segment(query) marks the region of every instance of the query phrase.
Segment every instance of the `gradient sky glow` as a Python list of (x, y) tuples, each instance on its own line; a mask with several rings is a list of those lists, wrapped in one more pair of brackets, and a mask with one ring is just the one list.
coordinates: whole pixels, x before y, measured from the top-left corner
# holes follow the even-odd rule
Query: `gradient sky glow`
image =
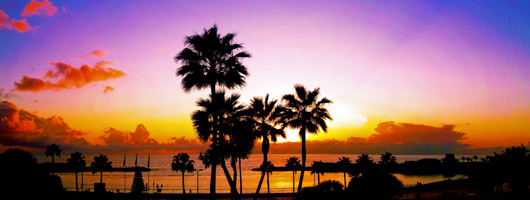
[[(9, 27), (9, 22), (0, 23), (0, 88), (15, 97), (0, 96), (0, 100), (12, 102), (20, 109), (38, 113), (42, 117), (61, 116), (71, 128), (85, 132), (84, 137), (92, 144), (103, 144), (100, 136), (111, 127), (123, 131), (134, 131), (138, 124), (143, 124), (154, 138), (160, 142), (167, 142), (173, 137), (196, 138), (189, 116), (198, 98), (207, 96), (208, 91), (184, 93), (180, 85), (181, 78), (174, 75), (178, 66), (173, 57), (182, 49), (185, 36), (200, 32), (216, 23), (221, 33), (236, 32), (238, 41), (253, 55), (244, 61), (250, 72), (246, 86), (238, 90), (245, 102), (254, 96), (263, 96), (268, 93), (277, 100), (282, 94), (293, 93), (293, 84), (300, 83), (311, 89), (320, 86), (322, 94), (335, 102), (329, 108), (334, 118), (328, 133), (311, 136), (308, 140), (345, 140), (350, 137), (370, 137), (379, 123), (389, 121), (436, 126), (451, 124), (466, 135), (462, 143), (469, 144), (469, 148), (487, 148), (525, 144), (530, 140), (530, 2), (526, 1), (237, 1), (136, 1), (49, 1), (58, 9), (50, 16), (44, 13), (27, 16), (21, 14), (29, 1), (5, 1), (0, 2), (0, 8), (10, 19), (24, 19), (32, 28), (24, 32)], [(37, 91), (14, 91), (14, 82), (20, 82), (24, 76), (42, 79), (48, 71), (54, 69), (53, 63), (62, 62), (78, 68), (85, 63), (91, 67), (100, 61), (112, 61), (108, 67), (124, 72), (123, 76), (89, 83), (79, 88)], [(297, 133), (293, 131), (287, 140), (297, 140)], [(115, 89), (104, 93), (107, 85)], [(90, 54), (100, 49), (104, 54)]]

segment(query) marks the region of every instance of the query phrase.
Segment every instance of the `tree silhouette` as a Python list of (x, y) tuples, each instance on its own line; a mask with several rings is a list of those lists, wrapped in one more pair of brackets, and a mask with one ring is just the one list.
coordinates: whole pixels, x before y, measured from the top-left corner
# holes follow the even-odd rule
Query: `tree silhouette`
[(344, 182), (344, 186), (345, 188), (347, 184), (346, 179), (346, 173), (349, 167), (352, 163), (352, 162), (349, 157), (341, 157), (337, 163), (338, 163), (343, 170)]
[[(211, 91), (210, 95), (215, 95), (217, 86), (231, 89), (245, 85), (245, 76), (248, 76), (247, 68), (241, 63), (241, 59), (252, 57), (249, 53), (243, 50), (242, 44), (234, 42), (235, 33), (229, 33), (223, 36), (218, 33), (218, 27), (215, 25), (201, 34), (194, 34), (185, 38), (185, 48), (175, 56), (176, 62), (182, 64), (177, 70), (177, 76), (183, 76), (181, 86), (185, 92), (189, 92), (195, 89), (199, 90), (209, 88)], [(211, 119), (212, 126), (211, 133), (212, 148), (216, 153), (217, 149), (218, 131), (217, 127), (218, 115), (214, 114)], [(210, 193), (215, 195), (216, 181), (216, 165), (212, 165), (210, 188)], [(218, 156), (214, 154), (210, 156)]]
[(136, 170), (134, 175), (132, 187), (131, 185), (131, 193), (137, 194), (141, 194), (145, 189), (144, 182), (142, 175), (142, 173), (138, 170)]
[(100, 172), (100, 183), (103, 183), (102, 178), (102, 173), (105, 169), (106, 170), (112, 169), (112, 162), (108, 161), (108, 159), (106, 155), (104, 155), (100, 154), (99, 156), (95, 156), (90, 166), (92, 169), (92, 173), (95, 174), (96, 172)]
[(321, 161), (314, 161), (312, 164), (312, 170), (311, 174), (315, 174), (316, 173), (318, 178), (317, 181), (318, 179), (318, 184), (320, 184), (320, 174), (324, 174), (324, 169), (323, 162)]
[(357, 161), (356, 159), (356, 163), (360, 165), (361, 167), (365, 167), (370, 166), (374, 164), (374, 162), (371, 157), (367, 154), (361, 154), (360, 156), (359, 154)]
[(298, 192), (300, 193), (302, 189), (303, 180), (306, 163), (306, 132), (316, 134), (321, 130), (327, 133), (327, 127), (326, 120), (332, 120), (332, 119), (328, 111), (324, 106), (333, 102), (325, 97), (319, 100), (320, 89), (316, 87), (313, 91), (309, 91), (302, 85), (297, 84), (295, 87), (295, 94), (287, 94), (282, 97), (282, 99), (285, 103), (286, 110), (282, 113), (280, 123), (282, 123), (282, 127), (288, 127), (294, 129), (300, 129), (299, 134), (301, 139), (302, 149), (302, 166), (298, 188)]
[(70, 158), (67, 159), (67, 164), (71, 166), (75, 171), (76, 190), (76, 192), (79, 192), (78, 183), (78, 171), (81, 169), (85, 168), (86, 165), (85, 156), (81, 155), (83, 154), (79, 152), (76, 152), (71, 154)]
[(59, 147), (59, 145), (54, 144), (48, 145), (47, 150), (45, 152), (46, 157), (51, 156), (52, 158), (52, 175), (54, 175), (54, 159), (56, 155), (57, 155), (59, 158), (62, 151)]
[[(250, 119), (255, 126), (257, 138), (262, 138), (262, 146), (263, 160), (262, 164), (268, 162), (268, 157), (267, 157), (270, 147), (270, 141), (277, 142), (278, 135), (284, 138), (286, 137), (284, 130), (276, 127), (276, 125), (279, 119), (281, 114), (285, 109), (282, 105), (277, 105), (277, 100), (273, 99), (269, 101), (269, 93), (264, 98), (260, 97), (255, 97), (251, 99), (250, 104), (247, 110), (249, 114)], [(266, 173), (268, 177), (268, 173), (262, 172), (262, 174), (255, 194), (259, 194), (264, 178)], [(267, 187), (269, 188), (269, 184)]]
[(392, 164), (397, 164), (396, 159), (396, 158), (392, 153), (386, 152), (385, 154), (381, 154), (381, 155), (380, 159), (379, 164), (385, 165)]
[[(260, 167), (260, 171), (264, 172), (268, 173), (266, 174), (272, 173), (272, 172), (275, 167), (269, 160), (268, 162), (264, 163), (263, 162), (261, 166)], [(270, 193), (269, 181), (268, 177), (267, 179), (268, 193)]]
[[(217, 127), (219, 138), (216, 140), (217, 145), (212, 144), (210, 147), (212, 151), (208, 153), (212, 160), (216, 160), (216, 164), (211, 163), (212, 171), (217, 164), (221, 165), (226, 178), (231, 188), (231, 193), (237, 196), (237, 180), (233, 179), (232, 178), (226, 166), (225, 159), (232, 158), (233, 168), (236, 176), (236, 170), (234, 162), (234, 158), (237, 160), (241, 153), (245, 154), (245, 152), (233, 149), (238, 141), (235, 137), (235, 132), (239, 132), (241, 131), (236, 129), (242, 129), (245, 127), (236, 127), (236, 122), (240, 116), (240, 112), (244, 107), (239, 104), (240, 95), (234, 94), (227, 97), (224, 91), (220, 91), (206, 99), (199, 99), (196, 104), (201, 108), (193, 112), (192, 117), (192, 121), (199, 138), (203, 141), (208, 141), (211, 137), (217, 137), (212, 134), (213, 127)], [(212, 118), (217, 118), (216, 123), (213, 122)], [(248, 141), (246, 145), (242, 143), (240, 147), (248, 145)]]
[(190, 160), (190, 156), (186, 153), (177, 153), (179, 154), (175, 155), (171, 164), (171, 167), (173, 171), (181, 172), (182, 174), (182, 186), (183, 194), (185, 194), (185, 185), (184, 176), (185, 172), (191, 172), (195, 171), (194, 165), (194, 161), (192, 160)]
[(293, 173), (293, 194), (295, 191), (295, 176), (296, 170), (300, 169), (301, 167), (300, 161), (298, 157), (290, 157), (290, 158), (286, 160), (286, 168), (291, 169)]

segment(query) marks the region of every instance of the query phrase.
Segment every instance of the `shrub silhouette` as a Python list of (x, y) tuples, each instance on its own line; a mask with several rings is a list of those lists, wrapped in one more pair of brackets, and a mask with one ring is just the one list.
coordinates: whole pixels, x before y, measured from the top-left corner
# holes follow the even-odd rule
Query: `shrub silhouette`
[(378, 172), (371, 172), (367, 173), (364, 173), (361, 175), (353, 177), (348, 184), (347, 191), (351, 192), (356, 195), (360, 197), (368, 199), (381, 199), (390, 198), (401, 193), (403, 188), (403, 183), (394, 176), (390, 174)]
[(142, 193), (144, 190), (144, 181), (141, 172), (137, 170), (134, 175), (133, 181), (131, 189), (131, 193), (138, 194)]

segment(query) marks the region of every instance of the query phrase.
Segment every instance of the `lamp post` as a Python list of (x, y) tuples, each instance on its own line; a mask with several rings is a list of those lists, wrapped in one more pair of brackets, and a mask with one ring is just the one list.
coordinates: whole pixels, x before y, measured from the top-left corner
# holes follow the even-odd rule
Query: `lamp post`
[(197, 187), (196, 185), (197, 189), (197, 194), (199, 194), (199, 171), (203, 171), (203, 169), (199, 169), (195, 170), (197, 171)]

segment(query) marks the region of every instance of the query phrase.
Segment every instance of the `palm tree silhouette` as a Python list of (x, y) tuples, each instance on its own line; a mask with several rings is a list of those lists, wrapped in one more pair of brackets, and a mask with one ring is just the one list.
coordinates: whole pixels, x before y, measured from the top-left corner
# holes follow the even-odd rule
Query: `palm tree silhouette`
[(293, 173), (293, 194), (295, 191), (295, 176), (296, 170), (300, 169), (301, 167), (300, 161), (298, 157), (290, 157), (290, 158), (286, 160), (286, 168), (291, 169)]
[(337, 163), (338, 163), (343, 170), (344, 176), (344, 186), (346, 189), (347, 185), (346, 178), (346, 173), (349, 167), (352, 163), (352, 162), (349, 157), (341, 157)]
[(299, 134), (301, 138), (302, 148), (302, 166), (298, 188), (298, 193), (300, 193), (302, 188), (305, 167), (306, 165), (306, 132), (317, 134), (321, 129), (325, 132), (327, 132), (327, 127), (326, 120), (332, 120), (332, 119), (328, 111), (324, 106), (333, 102), (325, 97), (318, 101), (320, 91), (317, 87), (313, 91), (309, 91), (302, 85), (297, 84), (295, 87), (295, 94), (287, 94), (282, 97), (282, 99), (285, 103), (286, 109), (281, 116), (282, 127), (288, 127), (294, 129), (300, 129)]
[(311, 174), (317, 174), (318, 179), (317, 177), (318, 184), (320, 184), (320, 174), (324, 174), (323, 163), (322, 161), (314, 161), (312, 164), (312, 169)]
[[(249, 114), (251, 120), (255, 126), (257, 139), (262, 138), (262, 146), (263, 160), (262, 164), (268, 162), (268, 157), (267, 157), (270, 147), (270, 141), (277, 142), (278, 135), (284, 138), (286, 137), (284, 130), (276, 128), (276, 124), (280, 118), (281, 113), (286, 109), (282, 106), (277, 104), (277, 100), (273, 99), (269, 100), (269, 93), (264, 98), (260, 97), (255, 97), (251, 99), (250, 104), (247, 110)], [(269, 178), (268, 173), (262, 172), (262, 174), (255, 194), (259, 194), (264, 178), (265, 174), (267, 174), (267, 181)], [(267, 187), (269, 188), (269, 184)]]
[[(252, 57), (249, 53), (243, 50), (242, 44), (234, 42), (235, 33), (229, 33), (223, 36), (218, 33), (218, 27), (215, 25), (201, 34), (194, 34), (185, 38), (185, 47), (174, 59), (182, 64), (177, 70), (177, 76), (183, 76), (181, 86), (185, 92), (190, 92), (194, 89), (198, 90), (210, 88), (211, 92), (210, 95), (215, 95), (217, 86), (231, 89), (246, 85), (245, 76), (248, 76), (247, 68), (241, 63), (241, 59)], [(217, 124), (218, 116), (214, 115), (212, 118), (213, 125), (211, 130), (212, 134), (211, 140), (213, 150), (216, 152), (218, 135)], [(216, 165), (212, 165), (210, 188), (210, 193), (215, 195), (216, 181)]]
[(360, 156), (359, 154), (357, 161), (356, 159), (356, 163), (360, 165), (362, 167), (370, 166), (370, 165), (374, 164), (374, 162), (371, 157), (367, 154), (361, 154)]
[(51, 156), (52, 158), (52, 175), (54, 175), (54, 157), (57, 155), (59, 158), (62, 151), (59, 147), (59, 145), (53, 144), (49, 145), (48, 144), (47, 150), (45, 152), (46, 157)]
[(86, 166), (85, 156), (81, 155), (83, 154), (79, 152), (76, 152), (71, 154), (70, 158), (67, 159), (67, 164), (74, 168), (75, 172), (76, 190), (76, 192), (79, 192), (78, 185), (78, 171)]
[(182, 186), (183, 194), (185, 194), (185, 185), (184, 176), (185, 172), (191, 172), (195, 171), (194, 165), (194, 161), (192, 160), (190, 160), (190, 156), (186, 153), (177, 153), (179, 154), (175, 155), (171, 164), (171, 167), (173, 171), (182, 172)]
[(105, 169), (106, 170), (112, 169), (112, 162), (108, 161), (108, 159), (106, 155), (104, 155), (100, 154), (99, 156), (95, 156), (90, 166), (92, 169), (92, 173), (95, 174), (96, 172), (100, 172), (100, 183), (103, 183), (102, 178), (102, 173)]
[(379, 164), (385, 165), (390, 164), (397, 164), (396, 159), (396, 158), (392, 153), (386, 152), (385, 154), (381, 154), (381, 155), (380, 159)]
[[(268, 173), (266, 174), (272, 173), (272, 172), (275, 167), (270, 161), (265, 162), (267, 163), (262, 163), (262, 165), (260, 167), (260, 171), (264, 172)], [(269, 180), (267, 177), (268, 194), (269, 192), (270, 194)], [(270, 176), (266, 176), (268, 177)]]
[[(224, 91), (218, 91), (207, 99), (198, 99), (197, 104), (201, 109), (194, 111), (192, 115), (192, 121), (199, 138), (203, 141), (207, 141), (211, 138), (218, 137), (216, 145), (213, 144), (210, 146), (212, 151), (208, 155), (217, 163), (211, 163), (212, 171), (214, 166), (220, 164), (231, 188), (231, 193), (237, 196), (237, 180), (233, 179), (232, 178), (226, 166), (225, 160), (231, 157), (237, 159), (240, 153), (245, 153), (232, 149), (236, 141), (234, 134), (230, 134), (239, 128), (235, 124), (240, 116), (240, 112), (244, 107), (239, 104), (240, 95), (234, 94), (227, 97)], [(217, 127), (218, 134), (212, 134), (213, 127)], [(236, 174), (235, 161), (232, 159), (232, 166)], [(214, 124), (212, 118), (218, 118)]]

